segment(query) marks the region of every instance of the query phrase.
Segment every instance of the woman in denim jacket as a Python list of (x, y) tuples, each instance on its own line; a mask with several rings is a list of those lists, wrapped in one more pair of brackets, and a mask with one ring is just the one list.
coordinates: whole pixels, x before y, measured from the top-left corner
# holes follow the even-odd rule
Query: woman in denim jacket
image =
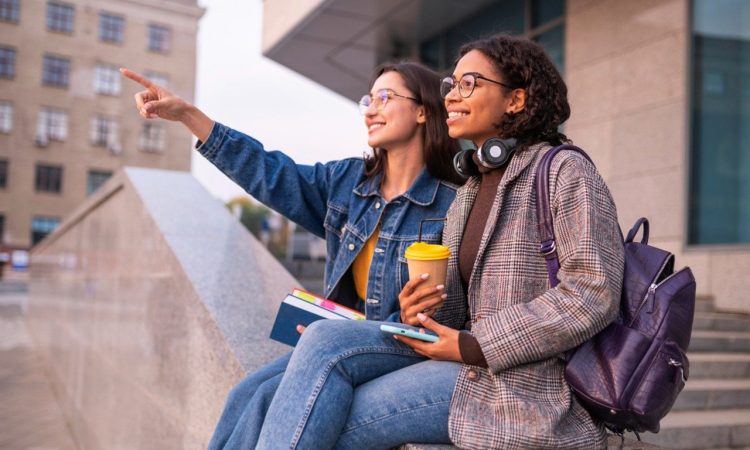
[[(441, 104), (438, 75), (418, 63), (403, 62), (381, 66), (376, 70), (369, 94), (363, 96), (359, 104), (368, 130), (368, 145), (374, 149), (370, 159), (352, 158), (309, 166), (297, 164), (280, 151), (265, 151), (260, 142), (210, 119), (198, 109), (134, 72), (122, 68), (122, 73), (147, 88), (135, 95), (137, 108), (145, 119), (161, 118), (182, 122), (199, 140), (197, 148), (200, 153), (254, 197), (326, 241), (327, 249), (324, 296), (365, 313), (368, 320), (397, 320), (399, 313), (398, 294), (409, 278), (404, 253), (406, 247), (417, 240), (421, 219), (442, 218), (455, 196), (458, 178), (450, 163), (459, 147), (447, 134), (446, 113)], [(250, 375), (231, 391), (209, 448), (253, 448), (269, 404), (289, 360), (289, 353)], [(422, 231), (422, 241), (440, 243), (443, 223), (425, 222)], [(438, 296), (418, 307), (428, 309), (443, 300)], [(443, 286), (431, 286), (433, 294)]]
[(592, 449), (606, 447), (606, 431), (576, 400), (564, 379), (565, 352), (584, 342), (613, 321), (617, 313), (623, 273), (623, 248), (614, 203), (606, 185), (592, 164), (576, 152), (562, 151), (550, 166), (550, 201), (560, 265), (558, 286), (550, 288), (540, 244), (536, 211), (535, 170), (546, 151), (568, 139), (558, 129), (570, 114), (565, 83), (540, 46), (529, 39), (500, 35), (466, 44), (452, 75), (443, 80), (449, 131), (452, 137), (471, 139), (478, 147), (494, 139), (516, 138), (515, 152), (503, 161), (492, 149), (513, 143), (495, 140), (480, 157), (462, 160), (476, 172), (458, 192), (448, 214), (442, 243), (450, 248), (445, 302), (432, 318), (418, 312), (412, 316), (409, 306), (424, 296), (418, 279), (408, 282), (400, 298), (403, 321), (420, 324), (440, 336), (435, 343), (381, 333), (377, 322), (321, 321), (311, 324), (300, 340), (266, 416), (257, 449), (387, 449), (404, 442), (453, 443), (463, 449)]

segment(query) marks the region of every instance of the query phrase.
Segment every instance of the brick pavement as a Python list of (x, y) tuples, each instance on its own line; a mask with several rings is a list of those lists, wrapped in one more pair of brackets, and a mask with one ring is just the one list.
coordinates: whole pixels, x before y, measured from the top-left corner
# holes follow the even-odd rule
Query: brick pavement
[(26, 298), (25, 294), (0, 292), (0, 353), (0, 450), (77, 450), (76, 446), (55, 396), (40, 356), (34, 346), (25, 324), (24, 315)]

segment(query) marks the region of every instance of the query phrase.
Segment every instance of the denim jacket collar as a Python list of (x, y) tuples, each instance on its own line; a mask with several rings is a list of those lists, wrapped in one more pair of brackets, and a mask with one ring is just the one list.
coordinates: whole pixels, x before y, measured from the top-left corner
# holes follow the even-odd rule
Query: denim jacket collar
[[(421, 172), (411, 186), (403, 195), (401, 196), (418, 205), (425, 206), (432, 204), (438, 191), (440, 180), (431, 176), (425, 167)], [(380, 187), (383, 173), (381, 172), (376, 175), (367, 179), (362, 182), (354, 189), (354, 193), (363, 197), (375, 195), (380, 195)]]

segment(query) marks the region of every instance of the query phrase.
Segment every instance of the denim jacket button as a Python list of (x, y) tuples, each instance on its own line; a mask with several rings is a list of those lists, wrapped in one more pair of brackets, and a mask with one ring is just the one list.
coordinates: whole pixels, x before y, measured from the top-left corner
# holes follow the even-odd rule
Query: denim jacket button
[(374, 206), (375, 206), (376, 209), (379, 209), (381, 206), (380, 202), (376, 202)]
[(351, 251), (353, 251), (355, 249), (355, 245), (351, 243), (348, 245), (348, 249)]
[(345, 226), (341, 228), (341, 233), (344, 234), (345, 232)]
[(468, 379), (472, 381), (476, 381), (478, 380), (480, 376), (478, 372), (474, 370), (469, 370), (468, 374), (467, 375)]

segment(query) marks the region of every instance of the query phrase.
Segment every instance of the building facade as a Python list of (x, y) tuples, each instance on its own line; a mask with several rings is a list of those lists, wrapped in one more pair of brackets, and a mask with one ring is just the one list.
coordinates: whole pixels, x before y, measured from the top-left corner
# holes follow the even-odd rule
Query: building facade
[(743, 282), (750, 258), (750, 2), (739, 0), (381, 0), (372, 2), (337, 0), (277, 0), (264, 2), (263, 52), (266, 56), (355, 101), (367, 90), (371, 71), (378, 63), (395, 58), (413, 57), (449, 73), (459, 46), (470, 39), (502, 31), (528, 36), (543, 45), (566, 79), (572, 114), (563, 131), (592, 156), (615, 197), (622, 228), (626, 231), (639, 216), (647, 216), (651, 223), (650, 242), (675, 252), (678, 266), (690, 265), (697, 278), (699, 295), (711, 296), (719, 308), (750, 311), (750, 300)]
[(197, 25), (204, 11), (195, 0), (0, 0), (0, 247), (26, 250), (55, 228), (60, 221), (120, 167), (127, 165), (187, 171), (190, 167), (191, 139), (178, 124), (143, 120), (135, 110), (132, 96), (139, 88), (119, 74), (118, 67), (127, 67), (142, 73), (187, 99), (193, 99), (195, 81)]

